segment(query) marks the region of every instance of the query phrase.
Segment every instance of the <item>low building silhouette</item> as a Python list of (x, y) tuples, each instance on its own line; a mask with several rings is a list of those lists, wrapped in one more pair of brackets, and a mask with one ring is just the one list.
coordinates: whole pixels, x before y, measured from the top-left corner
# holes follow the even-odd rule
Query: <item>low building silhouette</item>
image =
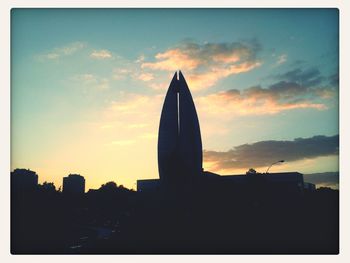
[(161, 186), (160, 181), (159, 179), (146, 179), (144, 180), (137, 180), (137, 191), (140, 192), (150, 192), (159, 191)]
[(29, 169), (15, 169), (11, 174), (11, 186), (17, 190), (28, 190), (35, 189), (38, 185), (38, 175), (33, 171)]
[(234, 186), (238, 185), (242, 188), (246, 189), (247, 191), (252, 190), (265, 190), (264, 195), (273, 194), (280, 196), (298, 195), (304, 193), (304, 181), (303, 174), (296, 172), (290, 172), (268, 173), (251, 173), (247, 172), (246, 174), (220, 176), (220, 179), (224, 181), (224, 183), (230, 184)]
[[(209, 185), (214, 186), (218, 186), (222, 185), (236, 187), (249, 190), (252, 186), (260, 185), (261, 187), (270, 188), (270, 189), (288, 194), (288, 193), (292, 193), (296, 194), (301, 193), (306, 189), (310, 190), (315, 189), (314, 185), (309, 183), (304, 182), (303, 175), (297, 172), (265, 173), (229, 175), (224, 175), (224, 176), (211, 172), (207, 171), (203, 171), (203, 177), (196, 181), (198, 187)], [(148, 179), (144, 180), (137, 180), (137, 192), (145, 192), (156, 191), (160, 189), (161, 185), (161, 181), (158, 179)]]
[(315, 184), (307, 182), (304, 182), (304, 191), (315, 191), (316, 189), (316, 188)]
[(78, 174), (71, 174), (66, 177), (63, 177), (63, 188), (62, 192), (66, 194), (84, 194), (85, 192), (85, 181), (84, 177)]

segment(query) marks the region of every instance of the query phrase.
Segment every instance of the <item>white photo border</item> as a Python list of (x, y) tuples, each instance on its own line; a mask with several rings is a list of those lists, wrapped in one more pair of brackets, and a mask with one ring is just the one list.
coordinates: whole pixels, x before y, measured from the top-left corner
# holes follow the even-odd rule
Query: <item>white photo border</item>
[[(349, 144), (350, 124), (347, 114), (350, 110), (350, 104), (346, 101), (350, 96), (350, 62), (350, 56), (349, 51), (350, 43), (349, 28), (345, 25), (350, 25), (350, 1), (330, 0), (315, 1), (311, 0), (266, 0), (262, 1), (254, 0), (243, 0), (235, 1), (221, 0), (211, 1), (207, 0), (155, 1), (140, 0), (134, 1), (124, 1), (88, 0), (84, 1), (74, 0), (1, 0), (0, 5), (0, 40), (0, 68), (2, 73), (0, 80), (0, 172), (1, 182), (0, 201), (2, 213), (0, 217), (1, 235), (0, 257), (1, 262), (48, 262), (60, 262), (64, 260), (84, 262), (94, 262), (101, 260), (108, 262), (122, 261), (133, 262), (139, 261), (148, 262), (170, 262), (187, 261), (210, 262), (214, 261), (227, 262), (267, 262), (271, 263), (284, 261), (285, 262), (305, 261), (318, 262), (350, 262), (349, 230), (350, 216), (349, 206), (350, 192), (349, 178), (346, 172), (350, 171), (348, 159), (350, 155)], [(339, 180), (340, 198), (340, 255), (217, 255), (178, 255), (174, 256), (156, 255), (145, 256), (129, 255), (64, 255), (60, 256), (50, 255), (10, 255), (10, 143), (10, 29), (10, 13), (12, 8), (125, 8), (146, 7), (172, 8), (177, 7), (235, 8), (338, 8), (340, 24), (339, 28), (340, 38), (339, 45), (340, 85), (339, 98), (340, 110), (339, 114), (340, 154), (340, 162), (339, 171), (341, 175)]]

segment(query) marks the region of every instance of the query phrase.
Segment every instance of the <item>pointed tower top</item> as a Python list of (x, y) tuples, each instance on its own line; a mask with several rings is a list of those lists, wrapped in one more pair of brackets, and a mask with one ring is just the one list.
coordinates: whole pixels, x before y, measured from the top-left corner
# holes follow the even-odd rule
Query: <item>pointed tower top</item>
[(180, 69), (179, 72), (179, 80), (182, 79), (184, 79), (184, 77)]

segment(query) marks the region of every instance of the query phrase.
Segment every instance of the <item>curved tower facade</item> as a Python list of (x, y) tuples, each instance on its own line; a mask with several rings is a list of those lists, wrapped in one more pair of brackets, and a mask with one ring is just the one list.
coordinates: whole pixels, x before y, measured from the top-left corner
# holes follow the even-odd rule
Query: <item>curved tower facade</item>
[(179, 76), (175, 73), (166, 95), (161, 115), (158, 138), (158, 163), (159, 175), (162, 182), (172, 185), (186, 184), (202, 174), (202, 149), (201, 136), (198, 118), (193, 100), (187, 84), (180, 70)]

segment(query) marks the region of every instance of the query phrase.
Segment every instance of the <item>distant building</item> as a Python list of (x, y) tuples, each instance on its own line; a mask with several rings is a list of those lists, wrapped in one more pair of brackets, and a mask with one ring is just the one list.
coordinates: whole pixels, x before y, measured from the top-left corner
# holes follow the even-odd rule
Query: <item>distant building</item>
[(306, 182), (304, 182), (304, 190), (309, 191), (315, 191), (316, 189), (316, 188), (315, 184)]
[(282, 194), (302, 193), (304, 189), (304, 183), (303, 174), (296, 172), (282, 172), (280, 173), (263, 173), (249, 174), (249, 173), (242, 175), (234, 175), (220, 176), (226, 181), (231, 181), (236, 184), (242, 184), (249, 188), (253, 184), (257, 181), (264, 187), (268, 188), (273, 191)]
[(69, 176), (65, 177), (63, 177), (63, 193), (70, 194), (81, 194), (85, 193), (85, 180), (83, 176), (76, 174), (70, 174)]
[(15, 169), (11, 174), (11, 184), (12, 188), (18, 189), (21, 190), (28, 190), (36, 188), (38, 184), (38, 176), (35, 172), (28, 169)]
[(137, 180), (137, 191), (140, 192), (151, 192), (158, 191), (160, 188), (160, 180), (158, 179), (146, 179), (144, 180)]
[[(207, 171), (203, 171), (203, 176), (198, 180), (196, 182), (198, 187), (211, 185), (212, 186), (232, 186), (233, 188), (237, 187), (241, 190), (248, 190), (254, 187), (259, 187), (272, 190), (271, 191), (288, 194), (296, 194), (301, 193), (306, 190), (312, 190), (316, 188), (313, 184), (304, 182), (303, 175), (297, 172), (268, 173), (262, 174), (263, 173), (250, 174), (228, 175), (222, 176), (218, 174)], [(161, 185), (161, 180), (157, 179), (150, 179), (146, 180), (137, 180), (137, 191), (142, 192), (157, 191)]]

